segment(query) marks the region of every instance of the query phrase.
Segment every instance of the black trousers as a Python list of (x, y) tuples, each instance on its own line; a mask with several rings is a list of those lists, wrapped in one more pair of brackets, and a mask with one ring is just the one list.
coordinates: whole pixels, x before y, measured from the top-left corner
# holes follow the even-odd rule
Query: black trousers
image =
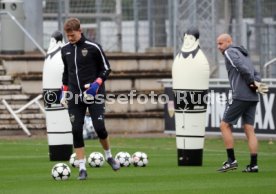
[(68, 103), (68, 109), (70, 120), (72, 125), (72, 129), (73, 139), (74, 148), (79, 148), (84, 147), (83, 130), (84, 119), (87, 111), (88, 110), (92, 120), (95, 131), (100, 139), (106, 139), (108, 136), (108, 134), (105, 127), (105, 120), (104, 116), (105, 110), (105, 103), (103, 102), (100, 103), (95, 101), (85, 102), (82, 100), (75, 101), (71, 99)]

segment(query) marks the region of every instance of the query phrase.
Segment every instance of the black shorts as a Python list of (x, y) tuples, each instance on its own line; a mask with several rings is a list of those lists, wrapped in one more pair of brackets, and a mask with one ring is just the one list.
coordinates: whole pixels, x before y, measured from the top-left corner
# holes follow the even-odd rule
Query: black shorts
[(254, 125), (255, 121), (255, 119), (256, 107), (258, 102), (254, 101), (249, 101), (233, 100), (231, 104), (227, 103), (223, 117), (223, 119), (222, 120), (227, 123), (234, 125), (236, 125), (240, 117), (242, 118), (242, 125), (247, 124)]

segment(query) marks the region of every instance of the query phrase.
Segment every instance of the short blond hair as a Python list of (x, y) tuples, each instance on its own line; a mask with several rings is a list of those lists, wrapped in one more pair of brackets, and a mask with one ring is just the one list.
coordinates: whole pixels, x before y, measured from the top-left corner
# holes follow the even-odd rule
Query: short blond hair
[(64, 24), (64, 30), (66, 33), (69, 32), (76, 31), (80, 30), (80, 23), (79, 19), (75, 18), (70, 18), (66, 20)]

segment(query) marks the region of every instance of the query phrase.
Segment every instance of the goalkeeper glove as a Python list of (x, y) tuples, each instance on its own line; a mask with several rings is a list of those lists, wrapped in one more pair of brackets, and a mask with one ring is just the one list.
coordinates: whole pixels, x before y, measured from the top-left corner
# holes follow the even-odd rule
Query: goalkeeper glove
[(67, 95), (69, 91), (68, 90), (68, 86), (67, 85), (63, 85), (61, 88), (60, 103), (63, 107), (68, 108), (68, 106)]
[(94, 97), (95, 97), (98, 92), (100, 85), (101, 87), (102, 82), (103, 82), (101, 78), (97, 78), (94, 82), (89, 84), (85, 84), (85, 86), (84, 87), (88, 90), (85, 90), (83, 94), (84, 94), (84, 97), (88, 100), (92, 100), (93, 98)]
[(268, 86), (264, 83), (260, 82), (254, 81), (255, 82), (250, 85), (250, 86), (256, 90), (258, 92), (263, 95), (265, 95), (269, 90)]

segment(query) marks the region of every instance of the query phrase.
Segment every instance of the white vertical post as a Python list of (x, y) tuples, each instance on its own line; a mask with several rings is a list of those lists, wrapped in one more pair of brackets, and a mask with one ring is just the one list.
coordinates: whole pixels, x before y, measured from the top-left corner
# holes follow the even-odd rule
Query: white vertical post
[(116, 16), (117, 32), (117, 49), (119, 52), (122, 51), (122, 1), (120, 0), (116, 0)]
[(101, 19), (100, 15), (102, 12), (102, 0), (96, 0), (96, 11), (97, 15), (96, 20), (97, 27), (96, 32), (96, 41), (100, 43), (101, 43)]
[(135, 49), (134, 48), (135, 52), (138, 52), (139, 48), (139, 7), (138, 2), (137, 0), (133, 0), (133, 4), (134, 16), (134, 37), (135, 41), (134, 45)]
[(173, 35), (174, 33), (173, 40), (174, 56), (177, 54), (178, 48), (177, 50), (178, 46), (177, 32), (178, 26), (178, 4), (176, 0), (174, 1), (173, 10), (174, 8), (173, 22), (174, 20), (173, 29)]

